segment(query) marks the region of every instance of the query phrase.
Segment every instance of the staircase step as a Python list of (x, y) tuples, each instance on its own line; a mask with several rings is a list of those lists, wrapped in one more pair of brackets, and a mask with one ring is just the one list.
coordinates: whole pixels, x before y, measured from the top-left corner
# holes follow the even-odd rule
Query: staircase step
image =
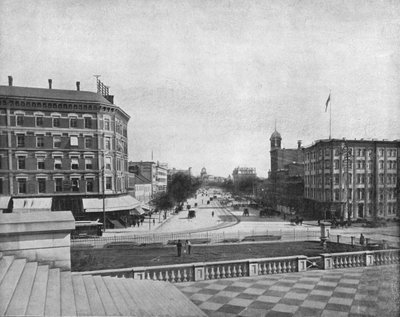
[(45, 308), (45, 316), (60, 316), (61, 312), (61, 301), (60, 288), (61, 290), (60, 283), (60, 268), (54, 268), (49, 270), (47, 288)]
[(0, 316), (3, 316), (5, 313), (12, 297), (16, 287), (23, 271), (26, 263), (26, 259), (15, 259), (12, 263), (6, 273), (0, 285)]
[(170, 284), (167, 282), (158, 282), (157, 285), (158, 288), (161, 293), (166, 293), (171, 294), (174, 298), (175, 302), (179, 302), (179, 311), (180, 309), (182, 315), (185, 316), (206, 316), (206, 314), (186, 296), (176, 287), (174, 285)]
[(133, 298), (129, 295), (129, 293), (125, 287), (124, 284), (125, 278), (119, 278), (113, 277), (115, 286), (119, 289), (119, 290), (129, 310), (130, 314), (130, 316), (141, 316), (140, 313), (139, 307), (133, 302)]
[(14, 260), (14, 256), (4, 256), (0, 261), (0, 284), (3, 279), (11, 264)]
[(89, 316), (94, 315), (91, 313), (89, 301), (87, 295), (85, 286), (83, 280), (82, 275), (78, 274), (72, 276), (72, 279), (74, 294), (76, 306), (76, 311), (78, 316)]
[(111, 277), (103, 277), (103, 280), (115, 304), (115, 305), (122, 316), (128, 316), (130, 315), (130, 311), (122, 295), (119, 290), (114, 283), (115, 278)]
[(125, 287), (130, 295), (141, 316), (153, 316), (155, 315), (151, 312), (155, 307), (149, 302), (155, 299), (150, 298), (143, 293), (140, 286), (135, 285), (134, 280), (132, 279), (125, 279), (124, 281)]
[(93, 275), (85, 275), (84, 274), (83, 279), (88, 297), (89, 302), (91, 310), (91, 313), (96, 316), (105, 316), (105, 310), (104, 310), (102, 301), (100, 297), (93, 279)]
[(5, 315), (19, 316), (24, 315), (29, 301), (38, 265), (37, 262), (27, 262), (25, 266), (14, 293), (7, 310)]
[(60, 278), (61, 284), (61, 315), (64, 316), (75, 316), (77, 315), (76, 310), (75, 300), (73, 287), (72, 283), (71, 272), (67, 271), (66, 271), (59, 273), (61, 274)]
[(47, 286), (49, 267), (46, 265), (39, 265), (37, 269), (28, 305), (25, 314), (28, 316), (44, 316), (44, 311), (46, 298)]
[(93, 279), (97, 289), (107, 316), (115, 316), (119, 315), (119, 312), (106, 286), (102, 277), (100, 276), (93, 276)]

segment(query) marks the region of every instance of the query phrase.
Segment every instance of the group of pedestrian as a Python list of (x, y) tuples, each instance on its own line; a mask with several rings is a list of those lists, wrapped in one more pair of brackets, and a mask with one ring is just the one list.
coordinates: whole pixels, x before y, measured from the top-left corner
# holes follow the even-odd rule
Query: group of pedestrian
[(182, 245), (184, 248), (184, 253), (188, 254), (189, 256), (191, 253), (191, 244), (189, 240), (186, 240), (183, 246), (181, 240), (178, 240), (177, 245), (177, 256), (180, 257), (182, 252)]

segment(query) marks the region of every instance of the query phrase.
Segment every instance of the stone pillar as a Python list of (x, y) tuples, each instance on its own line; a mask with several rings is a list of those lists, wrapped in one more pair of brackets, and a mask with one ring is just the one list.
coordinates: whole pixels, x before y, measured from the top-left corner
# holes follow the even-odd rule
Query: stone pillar
[(25, 258), (29, 261), (33, 261), (67, 270), (71, 270), (70, 249), (70, 232), (75, 229), (75, 221), (70, 211), (59, 211), (57, 212), (43, 211), (29, 213), (10, 213), (0, 214), (0, 251), (5, 255), (13, 255), (19, 258)]
[(194, 281), (198, 281), (205, 280), (205, 268), (204, 263), (196, 263), (194, 266), (194, 271), (193, 278), (194, 276)]
[(323, 259), (323, 268), (324, 270), (328, 270), (333, 268), (333, 264), (332, 255), (330, 254), (321, 254), (321, 255)]
[(146, 268), (144, 267), (136, 267), (133, 272), (133, 278), (136, 279), (141, 280), (146, 279), (146, 275), (145, 277), (146, 272)]
[(254, 261), (249, 261), (248, 266), (248, 272), (249, 276), (257, 276), (258, 274), (258, 262)]
[(374, 264), (374, 252), (368, 251), (366, 251), (365, 254), (365, 262), (366, 266), (373, 266)]
[(308, 271), (307, 270), (307, 265), (306, 260), (307, 262), (307, 257), (305, 256), (299, 256), (297, 259), (298, 272)]

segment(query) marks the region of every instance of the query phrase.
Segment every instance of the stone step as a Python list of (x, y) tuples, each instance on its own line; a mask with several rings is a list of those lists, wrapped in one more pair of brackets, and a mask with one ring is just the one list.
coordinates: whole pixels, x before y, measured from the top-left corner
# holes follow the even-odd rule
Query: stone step
[(129, 316), (130, 312), (128, 307), (119, 290), (116, 286), (114, 282), (115, 278), (109, 277), (103, 277), (103, 280), (111, 296), (114, 301), (115, 305), (117, 308), (121, 316)]
[(153, 316), (150, 311), (149, 307), (154, 308), (149, 302), (153, 299), (145, 295), (141, 288), (136, 285), (135, 280), (131, 279), (126, 279), (123, 281), (125, 284), (125, 286), (133, 301), (137, 307), (138, 311), (139, 309), (140, 316)]
[(49, 267), (46, 265), (38, 265), (35, 277), (33, 284), (31, 293), (25, 314), (25, 315), (30, 316), (44, 316), (47, 287)]
[(175, 302), (179, 303), (179, 308), (182, 313), (183, 316), (207, 316), (203, 311), (181, 292), (178, 288), (173, 285), (168, 286), (169, 282), (164, 282), (158, 281), (157, 284), (157, 288), (159, 288), (160, 292), (163, 293), (167, 292), (172, 295), (175, 301)]
[(99, 294), (100, 298), (101, 298), (104, 309), (107, 316), (115, 316), (119, 315), (119, 312), (112, 298), (110, 293), (107, 288), (103, 279), (101, 276), (93, 276), (93, 279)]
[(60, 289), (61, 291), (60, 282), (60, 268), (53, 268), (49, 270), (47, 288), (45, 307), (45, 316), (60, 316), (61, 312), (61, 298)]
[(161, 294), (159, 290), (155, 285), (154, 281), (140, 280), (133, 284), (141, 291), (142, 297), (150, 299), (150, 301), (147, 305), (146, 309), (150, 309), (151, 312), (156, 314), (174, 316), (180, 316), (176, 314), (176, 309), (171, 308), (171, 302), (173, 299), (168, 292)]
[(11, 300), (16, 287), (23, 271), (26, 263), (26, 259), (17, 259), (12, 262), (5, 275), (0, 285), (0, 316), (4, 316), (6, 312), (8, 306)]
[(93, 276), (89, 275), (85, 275), (82, 277), (84, 283), (92, 315), (97, 316), (105, 316), (105, 311), (103, 307), (103, 304), (98, 292), (95, 284), (93, 280)]
[(30, 262), (26, 263), (14, 293), (6, 311), (6, 315), (13, 316), (19, 316), (24, 315), (29, 302), (33, 284), (35, 278), (38, 265), (37, 262)]
[(82, 276), (83, 275), (77, 274), (79, 275), (73, 275), (72, 278), (73, 287), (76, 306), (76, 311), (78, 316), (91, 316), (92, 314), (90, 308), (89, 300), (88, 300), (86, 291)]
[(129, 310), (131, 316), (141, 316), (140, 313), (139, 307), (134, 303), (133, 298), (132, 298), (124, 285), (125, 278), (112, 278), (114, 279), (114, 283), (117, 288), (122, 296), (126, 305)]
[(71, 272), (67, 271), (65, 271), (60, 273), (61, 293), (61, 315), (64, 316), (77, 316), (76, 309), (74, 292), (72, 284)]
[(0, 285), (10, 266), (14, 260), (14, 256), (5, 256), (0, 259)]

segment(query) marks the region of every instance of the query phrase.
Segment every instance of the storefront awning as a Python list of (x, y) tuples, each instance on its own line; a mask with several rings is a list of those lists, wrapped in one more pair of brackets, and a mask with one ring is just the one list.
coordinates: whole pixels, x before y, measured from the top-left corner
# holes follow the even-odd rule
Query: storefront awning
[(151, 207), (150, 206), (146, 204), (142, 204), (141, 207), (144, 211), (151, 211)]
[[(108, 212), (127, 210), (132, 210), (141, 205), (140, 201), (136, 200), (136, 199), (129, 195), (123, 195), (125, 196), (111, 197), (107, 197), (104, 199), (105, 203), (105, 211)], [(83, 207), (86, 212), (103, 212), (103, 198), (82, 198)]]
[(52, 199), (53, 198), (13, 198), (13, 212), (22, 212), (43, 211), (51, 211)]
[(139, 206), (134, 209), (130, 211), (130, 214), (133, 215), (141, 215), (145, 213), (145, 211)]
[(8, 196), (0, 196), (0, 209), (7, 209), (9, 204), (10, 198), (12, 197)]

